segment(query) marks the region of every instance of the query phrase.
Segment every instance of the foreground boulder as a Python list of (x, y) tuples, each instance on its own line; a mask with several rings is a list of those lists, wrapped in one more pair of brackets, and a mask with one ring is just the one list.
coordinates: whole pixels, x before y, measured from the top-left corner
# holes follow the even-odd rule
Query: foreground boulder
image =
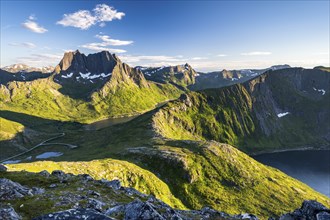
[(25, 187), (18, 183), (5, 178), (1, 178), (0, 181), (0, 200), (10, 200), (18, 198), (21, 198), (25, 196), (31, 196), (44, 193), (45, 192), (44, 189), (34, 187), (31, 189), (27, 187)]
[(9, 205), (4, 205), (0, 204), (0, 219), (5, 220), (18, 220), (22, 219), (16, 212), (13, 207), (12, 207)]
[(7, 171), (7, 167), (2, 164), (0, 164), (0, 172), (6, 172)]
[(48, 214), (32, 219), (35, 220), (55, 220), (53, 219), (60, 220), (80, 220), (78, 219), (87, 220), (112, 220), (112, 218), (106, 216), (92, 209), (70, 209), (68, 210), (62, 211)]
[[(35, 175), (35, 178), (39, 179), (43, 186), (56, 185), (56, 187), (37, 188), (34, 184), (29, 181), (24, 182), (24, 178), (19, 177), (27, 187), (6, 178), (0, 178), (0, 219), (9, 220), (29, 219), (42, 220), (52, 220), (97, 219), (101, 220), (116, 219), (133, 220), (138, 219), (142, 220), (146, 219), (165, 220), (196, 220), (194, 219), (207, 220), (219, 219), (226, 220), (238, 220), (242, 219), (251, 220), (259, 220), (256, 216), (248, 213), (235, 215), (232, 215), (207, 207), (200, 210), (183, 210), (175, 209), (153, 196), (143, 194), (132, 188), (123, 187), (119, 180), (107, 181), (109, 180), (96, 180), (87, 175), (80, 175), (66, 174), (61, 171), (55, 171), (51, 174), (44, 172), (34, 174), (26, 172), (25, 175)], [(294, 211), (283, 215), (275, 219), (284, 220), (330, 220), (330, 210), (322, 204), (315, 201), (308, 200), (303, 202), (302, 206)], [(52, 207), (53, 212), (45, 211)], [(9, 172), (5, 176), (10, 177)], [(47, 205), (43, 206), (44, 201)]]
[(322, 204), (316, 201), (312, 200), (307, 200), (305, 201), (304, 201), (301, 207), (290, 213), (285, 214), (280, 217), (280, 220), (293, 220), (297, 219), (316, 220), (325, 220), (325, 219), (329, 220), (330, 218), (330, 209), (329, 209)]

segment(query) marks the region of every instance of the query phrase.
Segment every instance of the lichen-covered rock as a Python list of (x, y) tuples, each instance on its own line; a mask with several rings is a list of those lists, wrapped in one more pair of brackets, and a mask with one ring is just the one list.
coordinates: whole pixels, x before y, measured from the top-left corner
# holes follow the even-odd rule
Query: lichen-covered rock
[(16, 212), (13, 207), (12, 207), (8, 205), (1, 205), (0, 203), (0, 219), (3, 220), (18, 220), (22, 219)]
[(330, 209), (326, 208), (325, 206), (318, 202), (313, 200), (307, 200), (305, 201), (304, 201), (301, 207), (290, 213), (285, 214), (280, 217), (279, 220), (289, 220), (304, 219), (313, 220), (326, 219), (330, 219)]
[(48, 177), (50, 176), (50, 173), (48, 171), (44, 170), (38, 173), (43, 176)]
[(111, 181), (103, 179), (99, 181), (101, 182), (100, 183), (104, 184), (105, 186), (113, 188), (115, 190), (119, 190), (121, 188), (121, 184), (120, 180), (113, 180)]
[(55, 220), (53, 219), (60, 220), (107, 220), (111, 220), (113, 219), (109, 217), (92, 209), (70, 209), (68, 210), (62, 211), (48, 214), (34, 218), (33, 220)]
[(10, 200), (23, 197), (27, 195), (31, 195), (32, 197), (32, 190), (26, 187), (25, 187), (18, 183), (12, 181), (8, 179), (2, 178), (0, 180), (0, 200)]
[(2, 164), (0, 164), (0, 172), (6, 172), (7, 171), (7, 167)]
[(102, 211), (104, 206), (106, 205), (105, 203), (98, 200), (96, 199), (90, 198), (88, 199), (87, 208), (88, 208), (96, 210), (101, 212)]
[(330, 213), (326, 212), (321, 212), (317, 214), (316, 217), (317, 220), (329, 220), (330, 218)]

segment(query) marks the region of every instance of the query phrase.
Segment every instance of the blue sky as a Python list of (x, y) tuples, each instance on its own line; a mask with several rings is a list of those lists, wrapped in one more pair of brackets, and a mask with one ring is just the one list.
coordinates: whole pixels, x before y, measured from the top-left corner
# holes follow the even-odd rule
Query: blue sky
[(93, 53), (106, 49), (119, 55), (122, 60), (133, 66), (140, 65), (146, 65), (155, 66), (188, 63), (198, 70), (203, 71), (209, 71), (225, 69), (260, 68), (286, 63), (295, 66), (312, 67), (318, 65), (329, 66), (329, 15), (330, 1), (174, 1), (83, 1), (71, 0), (73, 1), (1, 1), (1, 67), (15, 63), (24, 63), (34, 66), (56, 65), (66, 51), (78, 49), (86, 54)]

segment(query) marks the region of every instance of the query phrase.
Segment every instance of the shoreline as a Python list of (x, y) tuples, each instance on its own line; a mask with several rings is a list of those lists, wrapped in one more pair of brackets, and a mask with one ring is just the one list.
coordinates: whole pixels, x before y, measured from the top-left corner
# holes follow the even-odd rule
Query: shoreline
[(248, 155), (252, 157), (255, 156), (263, 155), (265, 154), (280, 153), (294, 151), (307, 151), (311, 150), (324, 151), (330, 150), (330, 145), (325, 145), (327, 146), (315, 147), (300, 147), (296, 148), (282, 149), (275, 150), (263, 151), (252, 153), (248, 153)]

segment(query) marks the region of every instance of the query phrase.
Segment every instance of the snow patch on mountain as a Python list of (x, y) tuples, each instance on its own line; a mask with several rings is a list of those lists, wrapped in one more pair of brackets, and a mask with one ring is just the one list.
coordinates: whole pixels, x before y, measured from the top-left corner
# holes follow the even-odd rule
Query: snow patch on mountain
[(65, 75), (61, 75), (62, 78), (71, 78), (73, 75), (73, 73), (72, 73)]
[(323, 93), (321, 94), (324, 95), (325, 95), (326, 91), (323, 89), (318, 89), (314, 87), (313, 86), (313, 90), (316, 91)]
[(285, 116), (291, 113), (289, 112), (285, 112), (283, 113), (276, 114), (278, 115), (276, 116), (280, 118)]

